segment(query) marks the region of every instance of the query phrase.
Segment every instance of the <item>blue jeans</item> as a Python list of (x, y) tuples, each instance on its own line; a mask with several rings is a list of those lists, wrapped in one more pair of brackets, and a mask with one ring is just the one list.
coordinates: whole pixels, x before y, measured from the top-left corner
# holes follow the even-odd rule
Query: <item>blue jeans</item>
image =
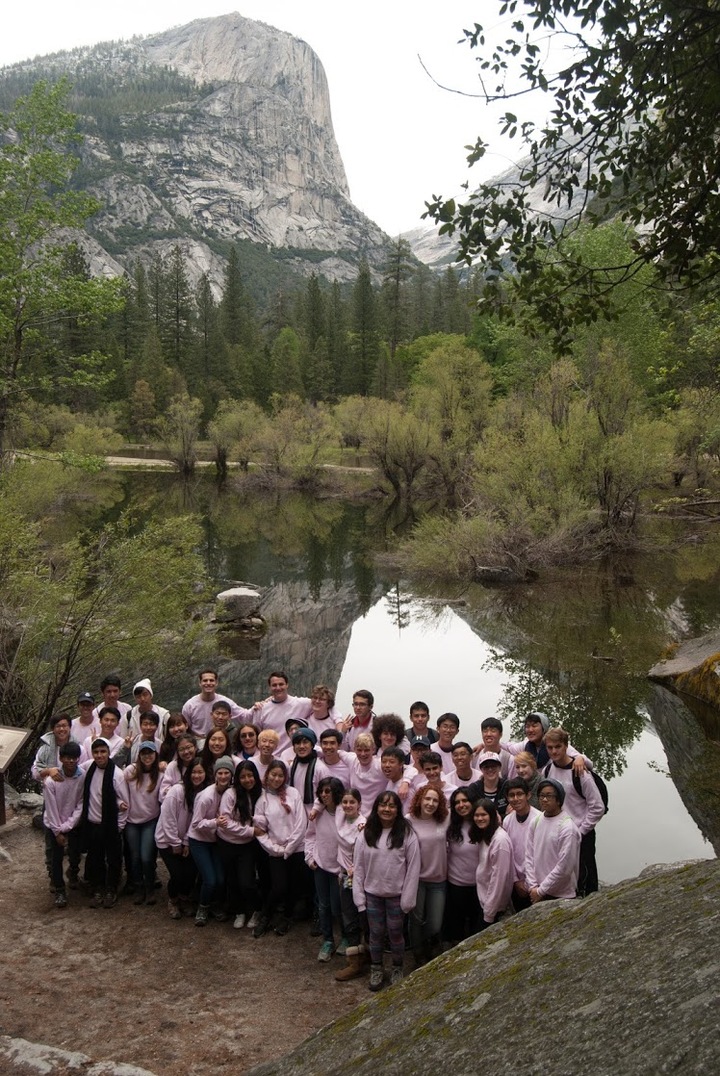
[(206, 906), (210, 905), (214, 899), (221, 899), (225, 880), (223, 866), (215, 842), (209, 842), (199, 841), (193, 838), (189, 838), (189, 844), (190, 852), (201, 876), (200, 904)]
[(445, 904), (446, 882), (429, 882), (421, 880), (418, 885), (417, 897), (415, 907), (409, 916), (410, 938), (413, 949), (416, 950), (440, 935), (443, 923)]
[(313, 872), (317, 899), (319, 924), (322, 931), (323, 940), (332, 943), (334, 939), (333, 930), (333, 918), (339, 918), (341, 913), (339, 888), (337, 875), (333, 874), (318, 867)]
[(155, 842), (155, 831), (158, 819), (157, 818), (141, 823), (132, 823), (128, 822), (125, 828), (125, 835), (130, 855), (132, 880), (135, 885), (141, 885), (148, 889), (152, 889), (154, 885), (157, 852)]

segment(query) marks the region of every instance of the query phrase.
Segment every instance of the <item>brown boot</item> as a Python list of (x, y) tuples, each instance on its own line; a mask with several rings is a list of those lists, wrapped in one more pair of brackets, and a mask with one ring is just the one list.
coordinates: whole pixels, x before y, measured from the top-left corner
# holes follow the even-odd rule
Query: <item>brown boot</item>
[(345, 967), (338, 971), (335, 975), (335, 980), (339, 982), (349, 981), (364, 974), (364, 969), (362, 955), (359, 947), (348, 946), (346, 953), (347, 963)]

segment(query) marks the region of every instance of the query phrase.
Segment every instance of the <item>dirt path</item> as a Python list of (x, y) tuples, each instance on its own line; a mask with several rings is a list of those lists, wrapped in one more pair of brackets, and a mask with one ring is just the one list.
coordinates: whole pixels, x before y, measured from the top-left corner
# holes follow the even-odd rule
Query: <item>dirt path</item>
[(368, 996), (366, 979), (336, 985), (333, 974), (345, 961), (335, 956), (328, 966), (317, 963), (318, 940), (309, 936), (307, 923), (298, 925), (284, 938), (271, 935), (255, 941), (247, 930), (235, 931), (229, 922), (197, 929), (190, 918), (176, 923), (168, 918), (163, 890), (155, 907), (135, 907), (127, 897), (112, 910), (90, 910), (86, 897), (71, 891), (67, 910), (55, 910), (43, 864), (43, 837), (24, 816), (0, 831), (0, 1034), (83, 1053), (95, 1061), (110, 1060), (138, 1065), (159, 1076), (209, 1076), (223, 1071), (240, 1073), (262, 1061), (278, 1057), (315, 1031)]

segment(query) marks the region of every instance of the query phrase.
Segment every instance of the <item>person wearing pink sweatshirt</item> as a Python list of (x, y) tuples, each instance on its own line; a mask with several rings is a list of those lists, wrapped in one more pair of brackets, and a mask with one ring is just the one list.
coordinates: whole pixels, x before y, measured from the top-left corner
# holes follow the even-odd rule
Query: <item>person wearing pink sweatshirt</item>
[(420, 876), (414, 909), (409, 916), (409, 933), (416, 965), (420, 967), (440, 953), (442, 927), (444, 914), (447, 876), (447, 822), (449, 811), (443, 794), (435, 788), (426, 785), (415, 793), (407, 818), (417, 837), (421, 856)]
[(403, 816), (401, 800), (395, 792), (384, 792), (378, 796), (368, 817), (365, 828), (355, 847), (353, 882), (353, 897), (359, 912), (367, 911), (371, 960), (370, 991), (379, 991), (384, 983), (383, 956), (385, 936), (389, 939), (392, 963), (391, 985), (402, 980), (405, 946), (403, 932), (403, 917), (414, 908), (420, 874), (420, 850), (417, 838), (412, 828)]
[(265, 895), (258, 922), (253, 932), (255, 938), (263, 937), (271, 927), (277, 935), (286, 935), (290, 925), (290, 915), (295, 902), (303, 896), (303, 874), (305, 867), (303, 849), (307, 818), (300, 793), (289, 785), (287, 767), (277, 760), (270, 763), (265, 774), (263, 791), (256, 804), (254, 818), (255, 834), (262, 849), (266, 852), (269, 877), (269, 888)]
[[(341, 917), (339, 884), (338, 843), (338, 831), (335, 817), (343, 796), (343, 785), (336, 777), (323, 777), (317, 785), (317, 796), (323, 808), (309, 824), (304, 839), (305, 862), (313, 874), (318, 913), (319, 924), (323, 940), (317, 957), (318, 961), (325, 963), (329, 962), (335, 949), (333, 920)], [(343, 955), (347, 948), (347, 941), (343, 938), (339, 950)]]
[(138, 905), (154, 905), (156, 901), (154, 886), (157, 852), (155, 840), (155, 830), (160, 812), (160, 778), (158, 748), (154, 740), (140, 742), (137, 761), (131, 764), (123, 771), (127, 787), (128, 810), (125, 837), (130, 857), (131, 881), (136, 891), (134, 903)]
[(338, 865), (340, 869), (339, 884), (343, 934), (347, 941), (346, 966), (335, 974), (335, 980), (341, 982), (349, 981), (363, 974), (364, 955), (366, 951), (362, 944), (363, 934), (366, 930), (353, 899), (352, 888), (354, 852), (356, 843), (364, 829), (367, 820), (361, 813), (361, 796), (359, 790), (347, 787), (343, 794), (339, 810), (335, 814), (338, 842)]
[(479, 859), (476, 875), (477, 892), (482, 912), (479, 930), (483, 930), (494, 923), (509, 906), (515, 877), (512, 846), (509, 838), (502, 827), (502, 820), (494, 803), (488, 799), (481, 799), (474, 805), (473, 820), (470, 831), (470, 841), (478, 845)]
[(596, 840), (595, 827), (604, 815), (606, 809), (594, 778), (585, 770), (575, 773), (577, 760), (569, 754), (569, 735), (564, 729), (552, 728), (544, 735), (544, 742), (551, 761), (543, 770), (543, 776), (552, 778), (563, 785), (565, 792), (564, 809), (571, 817), (580, 831), (581, 837), (578, 872), (578, 895), (582, 897), (598, 890), (599, 883), (595, 854)]
[[(291, 696), (288, 691), (289, 684), (287, 676), (283, 671), (270, 672), (268, 679), (270, 698), (261, 704), (252, 719), (259, 729), (273, 728), (279, 735), (279, 753), (286, 751), (290, 745), (290, 740), (286, 730), (286, 722), (291, 718), (298, 717), (306, 724), (312, 713), (312, 705), (310, 697), (299, 697)], [(330, 713), (334, 721), (340, 721), (343, 715), (331, 708)]]
[(173, 786), (181, 784), (185, 773), (198, 753), (196, 740), (190, 733), (180, 735), (177, 741), (175, 757), (168, 764), (161, 776), (159, 796), (161, 804)]
[(450, 817), (447, 833), (448, 879), (446, 895), (445, 921), (443, 933), (446, 941), (452, 945), (456, 944), (477, 932), (480, 913), (480, 907), (477, 894), (476, 877), (479, 860), (479, 845), (470, 841), (470, 828), (472, 823), (473, 805), (465, 789), (461, 787), (454, 790), (450, 798)]
[(542, 810), (532, 821), (528, 833), (525, 867), (526, 882), (531, 903), (551, 899), (573, 899), (576, 895), (581, 835), (571, 817), (563, 808), (565, 797), (565, 787), (554, 779), (546, 778), (539, 781), (538, 794)]
[(178, 920), (182, 918), (182, 905), (188, 906), (197, 876), (197, 869), (190, 853), (188, 837), (196, 796), (208, 785), (209, 777), (201, 760), (196, 757), (190, 761), (181, 780), (170, 787), (161, 802), (160, 815), (155, 833), (155, 841), (162, 859), (168, 871), (168, 913), (171, 919)]
[(228, 910), (233, 919), (233, 929), (242, 929), (251, 920), (259, 905), (256, 881), (256, 844), (253, 819), (255, 807), (262, 791), (257, 769), (252, 761), (244, 760), (236, 766), (232, 786), (222, 795), (217, 822), (217, 848), (223, 863), (227, 889)]
[(362, 733), (355, 738), (354, 750), (346, 755), (349, 761), (350, 770), (348, 782), (350, 786), (356, 788), (360, 791), (363, 804), (372, 804), (380, 793), (386, 790), (387, 784), (387, 779), (382, 770), (380, 759), (375, 753), (375, 745), (372, 735), (368, 733)]
[(204, 928), (207, 924), (213, 907), (212, 916), (218, 921), (223, 921), (228, 917), (222, 908), (225, 879), (222, 862), (217, 847), (217, 830), (221, 799), (231, 784), (234, 776), (235, 764), (230, 756), (221, 756), (213, 762), (213, 783), (196, 796), (192, 819), (188, 834), (189, 849), (201, 877), (200, 897), (195, 919), (195, 926)]
[(508, 810), (503, 820), (503, 826), (510, 839), (513, 849), (513, 856), (516, 878), (513, 887), (512, 899), (514, 910), (518, 912), (528, 907), (531, 903), (525, 873), (525, 865), (527, 841), (531, 821), (539, 816), (540, 811), (530, 804), (530, 791), (527, 782), (519, 777), (509, 779), (506, 785), (506, 796), (508, 804)]
[(81, 750), (80, 743), (71, 741), (60, 747), (59, 758), (62, 774), (62, 781), (54, 781), (51, 776), (46, 778), (43, 786), (44, 802), (44, 827), (52, 842), (50, 856), (51, 881), (55, 889), (55, 907), (64, 909), (68, 903), (63, 876), (63, 858), (67, 850), (69, 861), (68, 879), (78, 881), (81, 847), (80, 824), (85, 773), (78, 766)]

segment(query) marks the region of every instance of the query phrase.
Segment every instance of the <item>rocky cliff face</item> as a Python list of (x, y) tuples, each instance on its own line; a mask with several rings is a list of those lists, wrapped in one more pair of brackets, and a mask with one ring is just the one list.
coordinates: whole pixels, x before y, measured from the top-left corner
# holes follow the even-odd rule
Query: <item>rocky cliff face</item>
[[(18, 68), (71, 74), (78, 96), (75, 109), (87, 117), (82, 182), (100, 198), (103, 208), (89, 229), (109, 255), (125, 265), (139, 254), (147, 260), (158, 245), (180, 240), (218, 280), (222, 265), (215, 241), (247, 239), (282, 251), (301, 272), (313, 267), (333, 279), (352, 279), (360, 253), (377, 262), (383, 258), (387, 236), (353, 206), (333, 130), (327, 81), (321, 62), (307, 43), (263, 24), (233, 14), (205, 19), (148, 38), (100, 45), (36, 61)], [(102, 94), (106, 95), (113, 122), (96, 104)]]

